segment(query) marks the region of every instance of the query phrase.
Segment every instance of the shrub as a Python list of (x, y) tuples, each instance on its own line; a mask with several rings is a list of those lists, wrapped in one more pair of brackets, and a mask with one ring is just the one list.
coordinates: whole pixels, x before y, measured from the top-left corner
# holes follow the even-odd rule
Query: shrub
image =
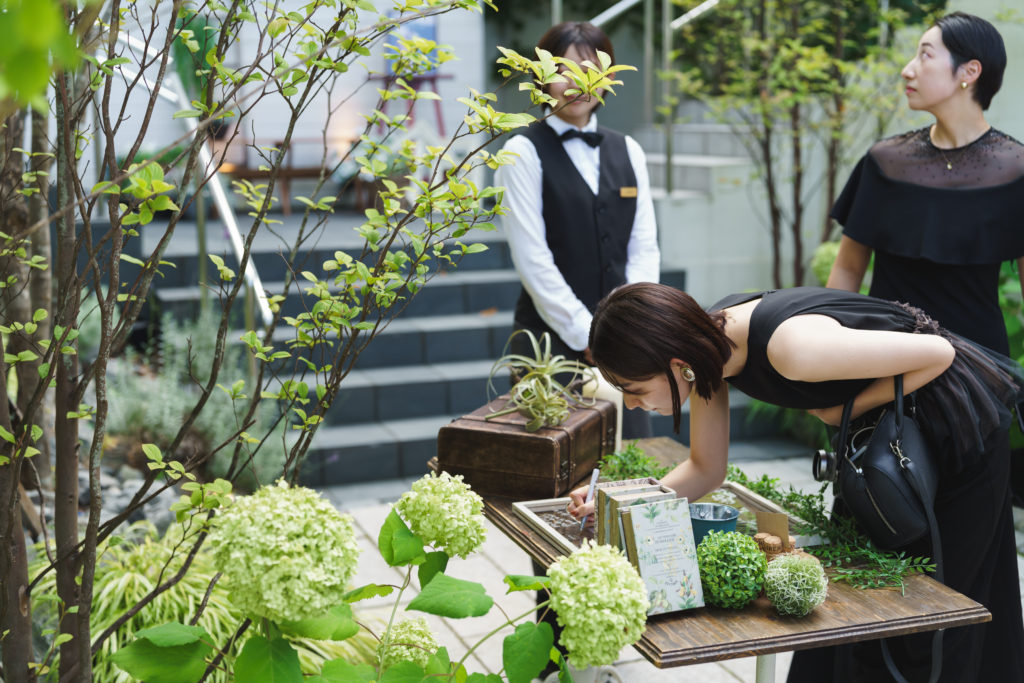
[(809, 613), (826, 599), (828, 588), (828, 579), (819, 561), (812, 556), (800, 554), (783, 554), (768, 563), (765, 575), (765, 591), (769, 600), (780, 614), (786, 615), (803, 616)]
[(726, 532), (710, 531), (697, 548), (697, 557), (704, 594), (708, 603), (724, 608), (741, 609), (758, 596), (763, 588), (766, 568), (766, 558), (752, 538), (738, 532)]

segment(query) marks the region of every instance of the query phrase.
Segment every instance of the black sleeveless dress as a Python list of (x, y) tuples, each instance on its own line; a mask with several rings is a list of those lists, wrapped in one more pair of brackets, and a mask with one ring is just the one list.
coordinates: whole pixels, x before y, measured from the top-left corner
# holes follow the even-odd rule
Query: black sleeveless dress
[[(948, 630), (944, 640), (942, 681), (1024, 681), (1024, 635), (1009, 490), (1009, 451), (1006, 437), (1011, 407), (1024, 383), (1019, 366), (1008, 359), (942, 329), (916, 309), (908, 306), (838, 290), (815, 288), (796, 288), (787, 290), (731, 295), (708, 309), (719, 310), (761, 298), (751, 316), (747, 344), (747, 362), (741, 373), (725, 380), (751, 396), (777, 405), (805, 409), (838, 406), (870, 384), (871, 379), (813, 382), (787, 380), (773, 369), (767, 357), (767, 345), (774, 331), (785, 319), (802, 314), (827, 315), (849, 328), (939, 334), (951, 341), (957, 353), (950, 369), (916, 392), (919, 422), (944, 461), (935, 508), (943, 544), (945, 580), (949, 586), (988, 607), (994, 618), (987, 624)], [(849, 646), (822, 648), (794, 653), (789, 682), (862, 681), (873, 683), (890, 680), (876, 640)], [(926, 680), (930, 667), (931, 634), (888, 639), (895, 661), (910, 681)], [(912, 555), (931, 555), (926, 540), (905, 550)]]

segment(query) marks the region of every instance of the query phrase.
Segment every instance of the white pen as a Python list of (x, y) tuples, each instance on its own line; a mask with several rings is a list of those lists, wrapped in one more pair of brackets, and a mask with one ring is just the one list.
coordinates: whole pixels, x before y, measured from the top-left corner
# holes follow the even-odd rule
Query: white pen
[[(592, 473), (585, 502), (585, 504), (591, 503), (593, 499), (599, 474), (599, 468), (595, 468)], [(588, 515), (584, 515), (581, 521), (580, 528), (581, 532), (584, 528)]]

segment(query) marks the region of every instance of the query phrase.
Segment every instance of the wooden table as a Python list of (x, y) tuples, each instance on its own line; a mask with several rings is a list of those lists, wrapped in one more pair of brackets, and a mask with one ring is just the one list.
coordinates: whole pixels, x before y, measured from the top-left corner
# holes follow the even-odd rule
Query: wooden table
[[(830, 583), (828, 599), (807, 617), (780, 617), (763, 596), (742, 610), (729, 610), (710, 607), (651, 617), (636, 649), (658, 668), (711, 662), (757, 655), (757, 683), (769, 683), (774, 680), (775, 653), (882, 638), (980, 623), (991, 620), (991, 615), (983, 606), (928, 577), (919, 575), (907, 579), (905, 596), (894, 590), (857, 590), (843, 583)], [(527, 525), (516, 513), (511, 499), (484, 496), (484, 512), (489, 520), (540, 564), (547, 566), (564, 555), (564, 551)], [(669, 446), (670, 439), (656, 439), (639, 445), (662, 461), (666, 453), (685, 454), (680, 445)]]

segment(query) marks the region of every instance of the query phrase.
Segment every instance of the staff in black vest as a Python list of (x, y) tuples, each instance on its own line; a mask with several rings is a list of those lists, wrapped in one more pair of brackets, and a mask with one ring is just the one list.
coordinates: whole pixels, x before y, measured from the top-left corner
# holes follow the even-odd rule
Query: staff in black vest
[[(632, 138), (597, 125), (597, 99), (564, 95), (571, 86), (569, 81), (549, 84), (545, 90), (558, 101), (553, 115), (531, 126), (524, 134), (512, 137), (503, 148), (519, 156), (515, 164), (499, 168), (495, 183), (505, 187), (504, 204), (509, 210), (503, 221), (514, 264), (524, 286), (513, 317), (516, 329), (530, 329), (535, 335), (550, 332), (553, 353), (591, 362), (587, 341), (592, 313), (598, 301), (620, 284), (641, 281), (658, 282), (660, 257), (644, 152)], [(614, 51), (606, 34), (588, 22), (564, 22), (549, 28), (536, 46), (579, 63), (589, 59), (596, 64), (599, 49), (614, 60)], [(643, 411), (624, 411), (623, 435), (626, 439), (650, 436), (650, 420)], [(521, 335), (523, 346), (511, 351), (529, 354)]]

